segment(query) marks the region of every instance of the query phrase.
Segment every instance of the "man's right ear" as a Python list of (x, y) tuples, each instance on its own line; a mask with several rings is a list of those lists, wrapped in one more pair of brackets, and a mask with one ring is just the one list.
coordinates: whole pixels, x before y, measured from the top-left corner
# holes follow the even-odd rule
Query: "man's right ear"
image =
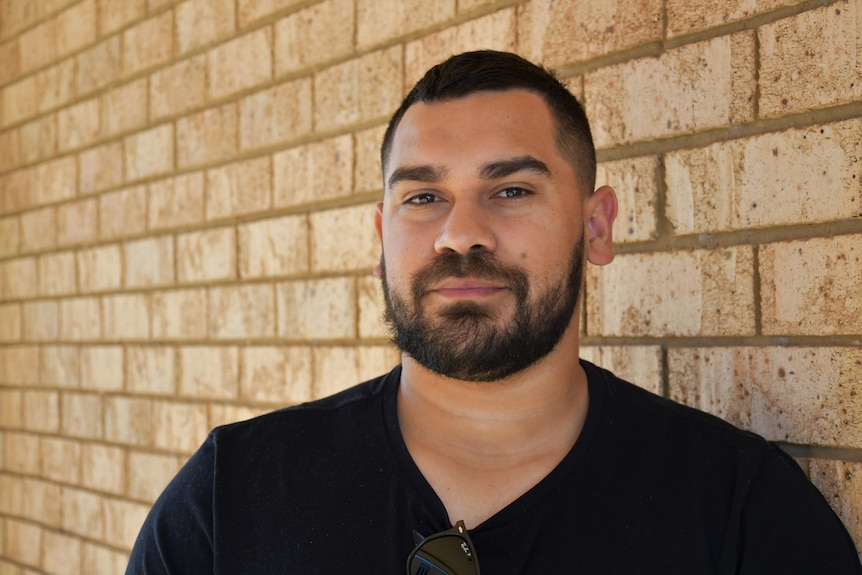
[(588, 260), (594, 265), (606, 265), (614, 259), (614, 253), (612, 232), (613, 224), (617, 214), (618, 206), (616, 195), (613, 189), (608, 186), (602, 186), (584, 201), (586, 252)]
[(377, 233), (378, 239), (382, 244), (382, 220), (383, 202), (377, 202), (375, 210), (375, 228)]

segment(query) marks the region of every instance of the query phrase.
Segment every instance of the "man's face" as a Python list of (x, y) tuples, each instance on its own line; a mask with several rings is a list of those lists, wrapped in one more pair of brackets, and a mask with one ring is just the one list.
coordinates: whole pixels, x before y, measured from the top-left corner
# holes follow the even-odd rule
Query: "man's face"
[(503, 379), (525, 369), (551, 352), (568, 329), (576, 329), (576, 310), (583, 269), (584, 194), (572, 168), (556, 148), (554, 120), (542, 98), (528, 91), (515, 90), (501, 93), (480, 93), (454, 100), (412, 106), (403, 117), (394, 136), (391, 156), (385, 170), (385, 197), (378, 209), (377, 224), (383, 246), (382, 273), (388, 322), (400, 349), (428, 370), (460, 380), (487, 381)]

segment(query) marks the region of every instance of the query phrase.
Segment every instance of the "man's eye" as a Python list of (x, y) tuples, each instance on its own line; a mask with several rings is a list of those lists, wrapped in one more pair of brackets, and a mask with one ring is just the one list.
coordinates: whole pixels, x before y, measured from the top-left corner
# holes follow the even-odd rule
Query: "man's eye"
[(433, 203), (438, 201), (438, 197), (431, 193), (423, 193), (410, 197), (406, 202), (411, 205), (425, 205)]
[(510, 187), (502, 190), (497, 193), (497, 197), (508, 198), (515, 198), (525, 196), (531, 193), (529, 190), (523, 188), (517, 187)]

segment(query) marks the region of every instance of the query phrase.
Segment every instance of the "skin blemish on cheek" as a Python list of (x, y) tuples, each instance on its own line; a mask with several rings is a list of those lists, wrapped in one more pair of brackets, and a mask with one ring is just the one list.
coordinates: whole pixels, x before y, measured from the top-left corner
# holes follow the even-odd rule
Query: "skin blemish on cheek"
[(526, 260), (528, 258), (528, 254), (526, 252), (522, 252), (520, 255), (520, 256), (522, 260)]

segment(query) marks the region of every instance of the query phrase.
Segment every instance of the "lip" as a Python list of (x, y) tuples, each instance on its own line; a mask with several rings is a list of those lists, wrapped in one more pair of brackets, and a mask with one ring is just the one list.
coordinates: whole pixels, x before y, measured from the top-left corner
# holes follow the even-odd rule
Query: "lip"
[(457, 299), (479, 299), (495, 295), (506, 289), (507, 287), (485, 280), (466, 278), (450, 278), (433, 287), (428, 291), (446, 298)]

